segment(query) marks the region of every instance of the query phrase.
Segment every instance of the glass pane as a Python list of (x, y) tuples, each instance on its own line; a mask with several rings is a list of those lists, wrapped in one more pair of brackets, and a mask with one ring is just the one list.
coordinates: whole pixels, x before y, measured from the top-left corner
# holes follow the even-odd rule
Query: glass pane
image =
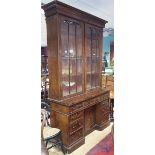
[(92, 87), (95, 87), (96, 83), (95, 85), (96, 77), (95, 79), (96, 75), (95, 77), (96, 73), (96, 57), (92, 57), (92, 64), (91, 62), (92, 68), (92, 79), (91, 83)]
[(69, 24), (69, 49), (70, 57), (76, 57), (75, 43), (75, 25), (73, 24)]
[(77, 92), (82, 92), (82, 59), (77, 59), (77, 77), (76, 81), (77, 85)]
[(70, 58), (70, 94), (72, 94), (76, 93), (76, 58)]
[(62, 58), (62, 86), (63, 96), (69, 95), (69, 59), (67, 58)]
[(97, 59), (96, 68), (96, 86), (99, 86), (100, 84), (100, 57), (97, 57), (96, 61)]
[(77, 53), (77, 57), (80, 57), (81, 59), (82, 55), (82, 27), (80, 25), (76, 25), (76, 44), (77, 48), (76, 46)]
[(68, 46), (67, 48), (68, 44), (68, 26), (67, 22), (66, 22), (63, 20), (62, 19), (61, 26), (61, 44), (62, 52), (61, 52), (63, 57), (68, 57), (69, 55), (68, 50)]
[(70, 24), (69, 27), (69, 45), (70, 61), (70, 94), (72, 94), (76, 93), (76, 57), (75, 42), (75, 26), (74, 24)]
[(64, 96), (76, 93), (77, 92), (82, 92), (82, 58), (82, 40), (82, 26), (76, 23), (70, 21), (72, 20), (68, 19), (70, 20), (65, 20), (63, 19), (61, 23), (61, 39), (62, 57), (62, 79), (63, 84), (62, 88), (63, 92), (63, 96)]
[(96, 71), (96, 86), (99, 86), (100, 84), (100, 50), (99, 45), (99, 41), (97, 38), (97, 59), (96, 57), (97, 61), (97, 62), (96, 66), (97, 64)]
[(90, 57), (91, 55), (91, 30), (92, 29), (88, 28), (86, 30), (86, 48), (85, 46), (86, 53), (86, 57)]
[(77, 77), (77, 92), (82, 92), (82, 74), (78, 74)]
[(92, 40), (92, 56), (96, 56), (96, 40)]
[(90, 89), (91, 87), (91, 57), (87, 57), (87, 71), (86, 75), (87, 81), (87, 86), (86, 84), (87, 89)]
[[(96, 66), (97, 68), (96, 63), (97, 63), (96, 60), (96, 39), (93, 39), (92, 42), (92, 63), (91, 61), (92, 69), (92, 77), (91, 84), (92, 88), (95, 88), (96, 84)], [(95, 33), (93, 28), (93, 38), (95, 38)]]
[(97, 53), (97, 57), (100, 57), (100, 49), (99, 44), (99, 40), (97, 38), (96, 42), (97, 46), (96, 45), (97, 49), (96, 48), (97, 52), (96, 50)]

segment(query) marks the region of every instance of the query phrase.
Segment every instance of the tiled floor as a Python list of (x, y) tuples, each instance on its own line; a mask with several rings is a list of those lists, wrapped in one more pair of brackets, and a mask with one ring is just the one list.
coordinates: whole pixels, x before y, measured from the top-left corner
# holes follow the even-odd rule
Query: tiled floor
[[(91, 133), (87, 136), (85, 138), (85, 144), (80, 147), (70, 154), (68, 155), (85, 155), (89, 150), (103, 139), (107, 134), (111, 132), (111, 128), (112, 124), (111, 122), (110, 126), (109, 126), (105, 129), (102, 131), (98, 131), (96, 130)], [(49, 155), (63, 155), (63, 153), (59, 150), (57, 148), (53, 148), (49, 150)]]

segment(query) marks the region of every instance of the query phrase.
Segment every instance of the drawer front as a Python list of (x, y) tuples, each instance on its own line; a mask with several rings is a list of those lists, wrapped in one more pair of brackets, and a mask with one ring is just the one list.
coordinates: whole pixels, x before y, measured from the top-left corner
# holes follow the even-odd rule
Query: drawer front
[(109, 100), (105, 100), (101, 103), (104, 104), (109, 104)]
[(83, 105), (86, 107), (87, 106), (91, 106), (100, 102), (103, 100), (102, 97), (103, 96), (100, 96), (86, 101), (84, 103), (83, 101)]
[(72, 134), (71, 136), (70, 134), (70, 144), (77, 141), (78, 139), (82, 138), (84, 134), (83, 133), (83, 128), (80, 129)]
[(70, 107), (70, 112), (73, 112), (78, 110), (82, 108), (83, 108), (83, 101), (82, 103), (76, 104)]
[(82, 127), (83, 129), (84, 124), (84, 120), (85, 119), (81, 118), (77, 120), (72, 123), (70, 123), (70, 135), (74, 133), (73, 132), (77, 130)]
[(75, 113), (71, 115), (70, 116), (70, 121), (71, 123), (76, 120), (82, 117), (83, 119), (84, 112), (82, 111), (80, 111)]

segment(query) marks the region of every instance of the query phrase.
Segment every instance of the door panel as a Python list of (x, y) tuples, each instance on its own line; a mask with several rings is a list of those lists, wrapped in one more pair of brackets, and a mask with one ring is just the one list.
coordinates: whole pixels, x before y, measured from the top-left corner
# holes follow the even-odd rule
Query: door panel
[[(62, 89), (64, 93), (62, 93), (62, 96), (65, 96), (75, 94), (80, 92), (82, 93), (83, 92), (84, 70), (82, 60), (84, 59), (83, 56), (83, 25), (82, 23), (71, 18), (65, 17), (66, 16), (61, 16), (60, 19), (61, 26), (60, 27), (61, 31), (60, 36), (61, 54), (62, 60), (62, 84)], [(66, 83), (68, 87), (68, 89), (67, 90), (64, 86), (64, 71), (65, 69), (68, 74), (67, 81)], [(65, 64), (63, 59), (66, 59), (67, 62), (65, 66)], [(67, 71), (68, 69), (68, 73)]]
[(86, 59), (85, 76), (86, 90), (89, 90), (97, 87), (100, 86), (100, 79), (101, 71), (100, 67), (101, 51), (100, 47), (101, 48), (99, 40), (101, 40), (101, 37), (102, 33), (99, 28), (96, 27), (88, 24), (86, 24), (85, 27), (85, 53)]

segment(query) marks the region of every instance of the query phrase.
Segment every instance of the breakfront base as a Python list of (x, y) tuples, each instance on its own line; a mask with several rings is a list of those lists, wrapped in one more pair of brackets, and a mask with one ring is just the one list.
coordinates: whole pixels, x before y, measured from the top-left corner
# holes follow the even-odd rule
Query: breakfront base
[(84, 137), (80, 139), (73, 144), (69, 146), (64, 145), (65, 152), (69, 154), (71, 153), (81, 146), (85, 143), (85, 138)]
[(108, 127), (110, 125), (110, 121), (107, 121), (107, 122), (101, 125), (96, 125), (96, 128), (94, 129), (101, 131)]
[[(80, 139), (73, 144), (69, 146), (64, 145), (65, 152), (69, 154), (76, 150), (77, 149), (84, 144), (85, 144), (85, 137), (84, 137)], [(107, 122), (101, 125), (96, 125), (90, 130), (88, 131), (90, 132), (85, 133), (85, 136), (89, 135), (89, 134), (95, 130), (97, 130), (101, 131), (108, 127), (110, 125), (110, 121)]]

